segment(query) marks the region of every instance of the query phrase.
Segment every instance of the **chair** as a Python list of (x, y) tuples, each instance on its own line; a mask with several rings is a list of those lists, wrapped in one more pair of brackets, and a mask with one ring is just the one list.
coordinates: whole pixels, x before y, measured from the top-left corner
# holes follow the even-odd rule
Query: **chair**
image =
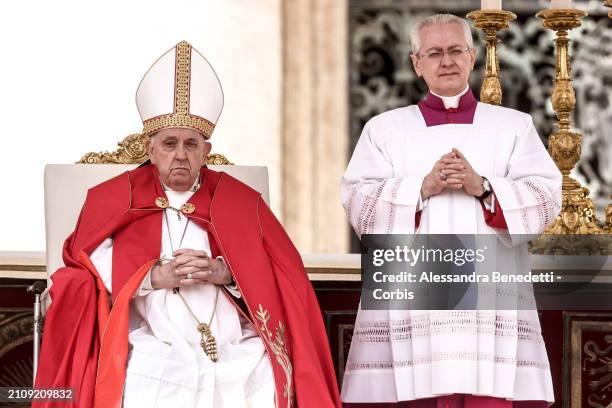
[[(50, 277), (59, 267), (63, 266), (62, 253), (64, 241), (73, 230), (88, 189), (106, 180), (133, 168), (147, 159), (142, 136), (134, 133), (119, 143), (119, 148), (116, 152), (88, 153), (76, 164), (49, 164), (45, 166), (44, 181), (46, 247), (46, 262), (48, 275), (47, 286), (51, 284)], [(265, 201), (269, 204), (269, 192), (267, 168), (263, 166), (239, 166), (231, 164), (223, 155), (211, 154), (208, 158), (208, 165), (212, 170), (226, 172), (260, 192)], [(43, 315), (47, 305), (46, 293), (42, 294), (43, 285), (39, 284), (30, 286), (29, 291), (35, 295), (34, 316), (34, 379), (36, 376)]]

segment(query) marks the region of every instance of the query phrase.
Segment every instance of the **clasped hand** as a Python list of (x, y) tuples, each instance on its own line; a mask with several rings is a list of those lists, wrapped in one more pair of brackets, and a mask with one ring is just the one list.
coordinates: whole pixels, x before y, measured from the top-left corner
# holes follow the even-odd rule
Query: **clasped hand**
[(484, 192), (482, 185), (483, 180), (481, 176), (477, 174), (461, 152), (457, 149), (453, 147), (452, 151), (442, 156), (435, 164), (432, 169), (426, 176), (423, 181), (421, 189), (421, 195), (422, 199), (439, 194), (445, 189), (464, 190), (467, 194), (478, 197)]
[[(184, 286), (192, 286), (200, 284), (216, 284), (225, 285), (231, 283), (232, 277), (228, 267), (224, 262), (210, 257), (205, 251), (189, 249), (180, 249), (173, 252), (174, 258), (167, 263), (155, 265), (151, 272), (151, 284), (154, 289), (169, 288)], [(191, 279), (188, 279), (187, 274), (191, 274)]]

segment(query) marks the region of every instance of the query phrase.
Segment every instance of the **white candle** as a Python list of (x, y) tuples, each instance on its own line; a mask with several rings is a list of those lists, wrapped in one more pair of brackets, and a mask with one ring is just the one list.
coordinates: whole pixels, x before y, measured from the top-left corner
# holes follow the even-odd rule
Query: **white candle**
[(502, 0), (481, 0), (481, 9), (484, 10), (502, 10)]
[(572, 0), (551, 0), (551, 3), (550, 8), (565, 9), (569, 9), (573, 8), (572, 4)]

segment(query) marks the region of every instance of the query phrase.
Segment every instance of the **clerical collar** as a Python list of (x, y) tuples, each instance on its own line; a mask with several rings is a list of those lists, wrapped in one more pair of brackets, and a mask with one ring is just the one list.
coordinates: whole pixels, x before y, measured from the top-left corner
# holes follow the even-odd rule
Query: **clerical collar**
[(432, 91), (430, 91), (432, 95), (433, 95), (441, 99), (442, 99), (443, 104), (445, 109), (449, 109), (450, 108), (454, 109), (458, 108), (460, 99), (464, 94), (466, 94), (469, 89), (469, 86), (465, 86), (467, 87), (460, 93), (454, 96), (447, 97), (445, 96), (438, 95)]
[(444, 111), (448, 109), (451, 109), (460, 111), (472, 109), (477, 102), (468, 85), (466, 89), (457, 95), (450, 97), (446, 97), (437, 95), (430, 90), (424, 101), (428, 107), (432, 108), (432, 109)]
[[(191, 187), (188, 191), (193, 192), (197, 191), (200, 187), (200, 177), (198, 176)], [(175, 191), (168, 186), (163, 183), (160, 178), (160, 181), (165, 192), (166, 191)]]

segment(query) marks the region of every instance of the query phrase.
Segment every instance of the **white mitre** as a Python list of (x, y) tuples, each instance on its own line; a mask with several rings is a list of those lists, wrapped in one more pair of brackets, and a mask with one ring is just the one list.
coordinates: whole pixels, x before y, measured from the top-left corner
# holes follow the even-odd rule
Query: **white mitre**
[(210, 138), (222, 110), (224, 99), (221, 84), (213, 68), (202, 54), (185, 41), (182, 41), (162, 55), (148, 70), (141, 81), (136, 93), (136, 104), (144, 126), (142, 134), (148, 136), (162, 129), (170, 127), (179, 127), (192, 128), (202, 133), (206, 139)]

